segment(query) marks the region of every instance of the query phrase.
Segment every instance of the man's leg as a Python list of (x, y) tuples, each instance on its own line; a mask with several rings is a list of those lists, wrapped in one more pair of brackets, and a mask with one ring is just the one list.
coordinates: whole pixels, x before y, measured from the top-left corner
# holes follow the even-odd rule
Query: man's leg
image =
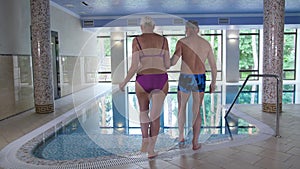
[(205, 92), (193, 92), (193, 137), (192, 142), (193, 146), (192, 148), (193, 150), (197, 150), (201, 148), (201, 144), (198, 143), (199, 136), (200, 134), (202, 119), (200, 112), (200, 109), (203, 101), (204, 93)]
[(186, 93), (179, 91), (178, 92), (177, 96), (178, 100), (178, 121), (179, 137), (179, 142), (184, 142), (184, 127), (186, 119), (186, 107), (188, 99), (189, 99), (190, 93)]

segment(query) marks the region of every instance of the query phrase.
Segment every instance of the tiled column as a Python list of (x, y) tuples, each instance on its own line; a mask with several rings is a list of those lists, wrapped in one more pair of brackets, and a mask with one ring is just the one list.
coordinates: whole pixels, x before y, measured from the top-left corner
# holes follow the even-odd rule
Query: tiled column
[(30, 0), (31, 10), (31, 48), (32, 52), (33, 72), (34, 94), (35, 109), (37, 113), (49, 113), (54, 111), (54, 103), (52, 75), (52, 60), (51, 56), (50, 35), (50, 7), (49, 0)]
[[(282, 81), (283, 59), (283, 54), (284, 18), (285, 0), (264, 0), (264, 23), (263, 28), (264, 32), (263, 55), (263, 74), (275, 74), (280, 77), (279, 86), (279, 112), (282, 108)], [(275, 78), (263, 78), (263, 95), (262, 104), (264, 112), (276, 112), (276, 107), (277, 99), (276, 88), (277, 82)]]

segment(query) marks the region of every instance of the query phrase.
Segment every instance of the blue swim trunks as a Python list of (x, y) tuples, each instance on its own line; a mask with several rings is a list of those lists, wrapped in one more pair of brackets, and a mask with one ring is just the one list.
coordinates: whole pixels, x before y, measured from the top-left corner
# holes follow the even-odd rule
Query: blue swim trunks
[(206, 81), (206, 77), (205, 74), (180, 74), (178, 86), (178, 91), (181, 91), (185, 93), (194, 92), (204, 92), (205, 90)]

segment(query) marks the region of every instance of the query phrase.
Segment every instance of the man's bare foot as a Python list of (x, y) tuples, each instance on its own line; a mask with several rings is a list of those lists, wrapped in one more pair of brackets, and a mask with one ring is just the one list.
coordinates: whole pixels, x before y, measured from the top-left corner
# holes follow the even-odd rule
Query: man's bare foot
[(182, 138), (177, 137), (175, 140), (176, 143), (177, 141), (180, 145), (180, 143), (184, 143), (186, 141), (184, 140), (186, 139)]
[(141, 150), (139, 151), (143, 152), (147, 152), (148, 147), (149, 143), (148, 140), (143, 140), (142, 143)]
[(197, 150), (201, 148), (201, 143), (197, 143), (196, 146), (194, 143), (192, 149), (195, 150)]
[(178, 137), (179, 144), (180, 143), (185, 142), (185, 141), (184, 137)]
[(158, 157), (158, 153), (156, 152), (151, 152), (153, 153), (148, 153), (148, 158), (151, 159), (156, 157), (157, 155)]

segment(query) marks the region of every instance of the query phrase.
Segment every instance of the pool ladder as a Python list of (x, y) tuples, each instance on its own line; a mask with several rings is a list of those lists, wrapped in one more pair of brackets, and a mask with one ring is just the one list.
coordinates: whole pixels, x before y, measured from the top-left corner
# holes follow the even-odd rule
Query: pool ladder
[(245, 86), (250, 77), (271, 77), (276, 78), (277, 82), (277, 84), (276, 89), (277, 87), (276, 94), (277, 98), (276, 107), (276, 132), (275, 137), (280, 137), (279, 132), (279, 96), (278, 98), (279, 90), (279, 77), (278, 75), (270, 74), (252, 74), (248, 75), (241, 88), (235, 97), (232, 103), (228, 109), (226, 111), (225, 117), (224, 115), (227, 130), (229, 133), (231, 140), (233, 139), (229, 124), (228, 125), (227, 117), (235, 103), (241, 92)]

